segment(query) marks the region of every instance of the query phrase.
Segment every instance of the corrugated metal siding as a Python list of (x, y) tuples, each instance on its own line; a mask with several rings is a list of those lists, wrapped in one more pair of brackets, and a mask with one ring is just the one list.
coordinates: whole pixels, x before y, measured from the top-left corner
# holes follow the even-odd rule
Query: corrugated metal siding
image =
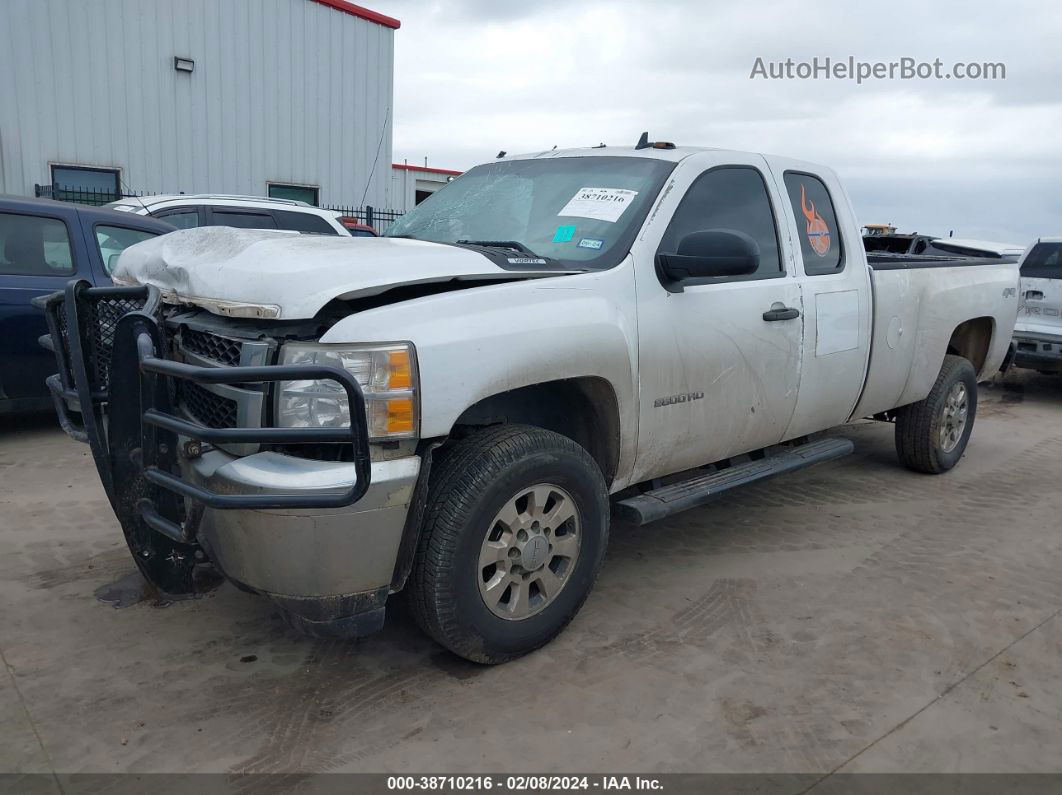
[(415, 206), (415, 189), (416, 179), (411, 171), (390, 167), (392, 184), (390, 197), (393, 209), (403, 212), (407, 212)]
[(454, 173), (445, 173), (430, 171), (421, 171), (403, 167), (394, 163), (391, 167), (391, 191), (390, 195), (392, 208), (402, 212), (407, 212), (416, 206), (416, 191), (425, 190), (433, 192), (443, 187), (458, 174)]
[[(265, 195), (269, 181), (319, 185), (322, 203), (370, 204), (387, 208), (391, 177), (394, 30), (306, 0), (2, 0), (0, 14), (0, 192), (32, 195), (33, 183), (49, 183), (52, 162), (120, 168), (127, 188), (153, 192), (211, 192)], [(192, 75), (174, 70), (174, 56), (193, 58), (195, 65)]]

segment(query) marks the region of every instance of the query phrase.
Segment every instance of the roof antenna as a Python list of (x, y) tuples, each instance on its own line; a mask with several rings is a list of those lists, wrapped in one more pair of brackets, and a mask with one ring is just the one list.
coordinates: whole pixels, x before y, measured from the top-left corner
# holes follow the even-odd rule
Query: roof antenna
[(651, 145), (648, 139), (648, 131), (642, 133), (635, 147), (635, 150), (640, 150), (646, 148), (650, 148)]
[(505, 150), (502, 150), (497, 154), (496, 159), (500, 159), (505, 157), (507, 153), (506, 152)]
[[(126, 198), (130, 197), (135, 198), (145, 212), (150, 216), (150, 210), (143, 201), (142, 197), (131, 191), (128, 185), (121, 177), (121, 173), (120, 170), (118, 174), (120, 187), (126, 191)], [(183, 196), (183, 191), (181, 193)]]

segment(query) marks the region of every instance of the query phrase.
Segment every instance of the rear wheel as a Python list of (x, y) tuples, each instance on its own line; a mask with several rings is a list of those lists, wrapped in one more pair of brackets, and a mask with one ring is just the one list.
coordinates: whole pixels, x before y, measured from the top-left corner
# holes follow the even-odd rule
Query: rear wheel
[(480, 431), (453, 446), (434, 472), (408, 594), (413, 615), (425, 632), (456, 654), (479, 663), (505, 662), (542, 646), (564, 629), (587, 597), (601, 565), (608, 535), (608, 493), (599, 467), (580, 445), (556, 433), (526, 426), (501, 426)]
[(898, 409), (895, 433), (895, 440), (898, 457), (905, 466), (915, 471), (937, 474), (950, 470), (963, 455), (971, 433), (976, 413), (977, 395), (976, 374), (972, 364), (965, 358), (954, 355), (947, 355), (936, 382), (928, 396), (923, 400)]

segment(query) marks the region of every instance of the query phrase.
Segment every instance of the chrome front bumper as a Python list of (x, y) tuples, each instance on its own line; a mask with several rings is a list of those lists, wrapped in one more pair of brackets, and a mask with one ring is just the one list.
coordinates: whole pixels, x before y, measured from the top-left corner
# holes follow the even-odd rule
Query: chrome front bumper
[[(265, 595), (300, 599), (345, 596), (388, 588), (392, 580), (407, 515), (421, 466), (421, 458), (416, 455), (371, 463), (371, 486), (358, 502), (339, 509), (204, 509), (197, 536), (213, 562), (231, 579)], [(215, 449), (181, 463), (182, 477), (214, 493), (239, 495), (284, 494), (340, 494), (349, 490), (356, 479), (353, 464), (308, 460), (266, 451), (239, 458)]]

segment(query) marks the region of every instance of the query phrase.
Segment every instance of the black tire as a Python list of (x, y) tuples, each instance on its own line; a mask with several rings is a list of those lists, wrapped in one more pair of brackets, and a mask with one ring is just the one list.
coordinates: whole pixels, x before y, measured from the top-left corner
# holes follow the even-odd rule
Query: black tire
[[(923, 400), (898, 409), (895, 430), (895, 445), (900, 462), (910, 470), (937, 475), (950, 470), (961, 458), (969, 440), (975, 420), (977, 401), (977, 382), (974, 367), (967, 359), (954, 355), (946, 355), (942, 368), (929, 395)], [(959, 383), (965, 384), (968, 405), (965, 426), (953, 449), (947, 450), (941, 441), (941, 431), (946, 403), (953, 387)]]
[[(471, 661), (492, 664), (508, 661), (541, 647), (561, 632), (577, 613), (592, 588), (603, 559), (608, 535), (609, 506), (607, 489), (601, 471), (585, 449), (566, 437), (536, 427), (505, 425), (483, 429), (455, 444), (437, 464), (431, 481), (422, 529), (406, 593), (414, 619), (427, 634), (456, 654)], [(496, 514), (523, 489), (546, 482), (567, 490), (578, 510), (581, 538), (579, 550), (563, 587), (541, 611), (520, 620), (507, 620), (492, 613), (480, 592), (479, 553)]]

